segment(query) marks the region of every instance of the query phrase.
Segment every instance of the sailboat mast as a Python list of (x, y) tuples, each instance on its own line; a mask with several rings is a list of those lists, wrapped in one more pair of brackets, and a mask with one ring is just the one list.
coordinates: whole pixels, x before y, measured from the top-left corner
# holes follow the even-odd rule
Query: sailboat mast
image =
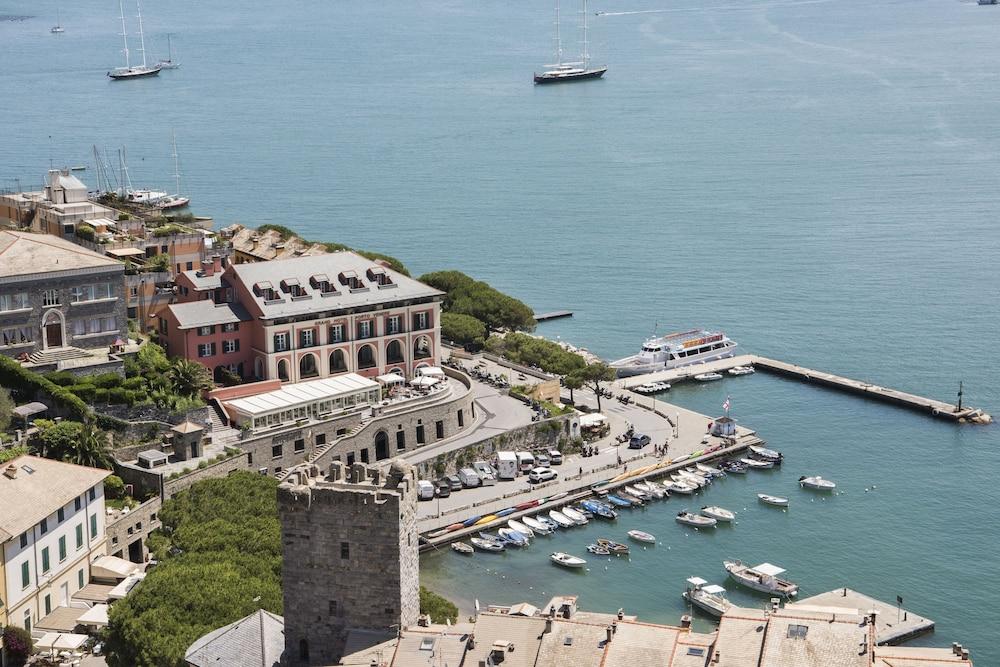
[(175, 196), (179, 195), (180, 191), (180, 178), (178, 158), (175, 133), (172, 130), (172, 143), (173, 157), (175, 165), (175, 171), (174, 175), (175, 179)]
[(556, 44), (556, 65), (562, 65), (562, 54), (560, 28), (560, 7), (559, 0), (556, 0), (555, 10), (556, 20), (555, 22), (556, 26), (555, 38)]
[(139, 0), (137, 0), (137, 13), (138, 25), (140, 40), (140, 50), (142, 54), (142, 66), (147, 67), (146, 56), (144, 45), (144, 39), (140, 5)]
[(172, 55), (171, 38), (171, 34), (169, 33), (167, 34), (168, 46), (168, 62), (172, 63)]
[(587, 0), (583, 0), (583, 50), (582, 59), (584, 63), (584, 69), (586, 69), (589, 63), (588, 36), (588, 31), (587, 16), (588, 12), (587, 7)]
[(131, 67), (130, 63), (129, 52), (127, 41), (127, 30), (124, 13), (123, 0), (119, 0), (120, 8), (120, 15), (122, 26), (122, 33), (124, 45), (124, 51), (126, 67), (127, 68)]

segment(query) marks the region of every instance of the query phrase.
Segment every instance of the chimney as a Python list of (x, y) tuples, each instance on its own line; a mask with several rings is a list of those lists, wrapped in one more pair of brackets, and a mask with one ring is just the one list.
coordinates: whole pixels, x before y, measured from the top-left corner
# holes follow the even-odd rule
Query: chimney
[(365, 482), (367, 477), (367, 470), (365, 465), (361, 463), (356, 463), (351, 466), (350, 482), (356, 484), (360, 484)]
[(345, 480), (345, 464), (340, 461), (334, 461), (330, 466), (327, 482), (339, 482)]
[(17, 474), (17, 467), (13, 464), (8, 465), (3, 474), (7, 477), (12, 480), (16, 478)]
[(680, 619), (680, 627), (684, 629), (690, 629), (692, 622), (692, 617), (687, 614), (683, 614)]
[(205, 276), (209, 277), (214, 275), (214, 267), (213, 263), (209, 260), (201, 260), (201, 273)]
[(222, 270), (222, 257), (218, 254), (214, 254), (211, 259), (212, 260), (213, 270), (214, 273), (220, 273)]

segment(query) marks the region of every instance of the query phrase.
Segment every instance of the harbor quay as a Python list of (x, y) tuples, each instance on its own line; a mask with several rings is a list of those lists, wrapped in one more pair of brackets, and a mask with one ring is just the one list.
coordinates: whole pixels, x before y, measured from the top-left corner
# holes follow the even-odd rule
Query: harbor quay
[(881, 601), (846, 587), (843, 587), (794, 602), (788, 606), (796, 608), (837, 608), (850, 607), (875, 615), (876, 642), (880, 645), (895, 645), (934, 631), (935, 622), (902, 608), (902, 600), (898, 599), (896, 604)]

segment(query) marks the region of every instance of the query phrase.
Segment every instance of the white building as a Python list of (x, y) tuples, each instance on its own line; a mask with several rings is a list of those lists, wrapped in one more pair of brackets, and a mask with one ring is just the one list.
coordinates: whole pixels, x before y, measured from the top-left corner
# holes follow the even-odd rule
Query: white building
[(31, 629), (37, 621), (58, 607), (68, 607), (72, 596), (90, 582), (92, 559), (105, 554), (105, 515), (104, 480), (112, 472), (26, 455), (19, 457), (0, 467), (0, 545), (3, 554), (0, 563), (0, 626), (15, 625)]

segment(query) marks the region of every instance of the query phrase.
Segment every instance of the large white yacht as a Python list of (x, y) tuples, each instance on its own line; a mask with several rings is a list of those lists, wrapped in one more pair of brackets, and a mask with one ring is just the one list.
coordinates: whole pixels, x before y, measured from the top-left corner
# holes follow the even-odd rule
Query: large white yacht
[(616, 370), (619, 377), (638, 375), (701, 363), (734, 356), (737, 344), (723, 333), (698, 329), (647, 339), (643, 345), (640, 353), (612, 362), (611, 366)]

